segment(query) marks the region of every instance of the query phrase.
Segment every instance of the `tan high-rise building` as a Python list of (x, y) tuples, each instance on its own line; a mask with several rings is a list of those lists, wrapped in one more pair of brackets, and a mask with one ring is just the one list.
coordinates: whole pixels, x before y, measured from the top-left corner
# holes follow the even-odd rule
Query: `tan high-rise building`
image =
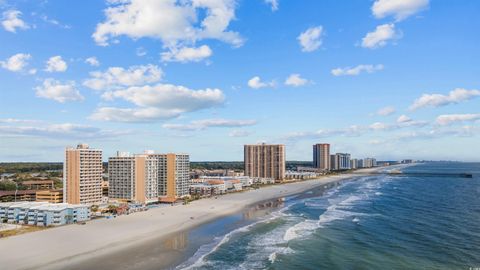
[(117, 152), (117, 156), (109, 158), (108, 168), (109, 178), (109, 184), (108, 197), (110, 198), (134, 202), (141, 203), (149, 203), (158, 201), (158, 164), (157, 159), (146, 155), (137, 155), (133, 156), (127, 153), (121, 152)]
[(63, 186), (64, 184), (63, 201), (72, 204), (95, 204), (102, 201), (102, 175), (103, 171), (102, 156), (102, 150), (96, 149), (90, 149), (88, 145), (84, 144), (80, 144), (75, 148), (67, 148), (65, 152), (64, 173)]
[(285, 145), (277, 144), (278, 145), (262, 144), (255, 145), (244, 145), (244, 157), (245, 175), (252, 177), (268, 178), (272, 178), (276, 180), (283, 180), (285, 176)]
[(313, 145), (313, 167), (323, 170), (330, 170), (330, 144), (323, 143), (321, 144), (317, 144)]
[(189, 188), (191, 184), (190, 174), (189, 176), (190, 167), (189, 154), (177, 154), (173, 153), (163, 154), (146, 153), (146, 154), (151, 157), (156, 158), (158, 163), (158, 194), (160, 201), (167, 202), (172, 202), (179, 198), (189, 195)]

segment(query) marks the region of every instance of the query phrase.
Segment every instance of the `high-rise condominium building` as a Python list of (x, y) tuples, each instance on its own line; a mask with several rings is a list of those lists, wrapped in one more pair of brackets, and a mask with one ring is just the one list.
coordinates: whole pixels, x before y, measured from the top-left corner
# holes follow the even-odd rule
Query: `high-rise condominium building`
[(324, 170), (329, 170), (330, 168), (330, 144), (323, 143), (325, 144), (317, 144), (313, 145), (313, 167)]
[(161, 201), (168, 202), (172, 202), (179, 198), (189, 195), (189, 188), (191, 184), (190, 174), (189, 176), (190, 167), (189, 154), (177, 154), (173, 153), (163, 154), (155, 154), (151, 152), (145, 152), (148, 156), (156, 159), (158, 168), (158, 195)]
[(90, 149), (87, 144), (80, 144), (75, 148), (66, 148), (65, 154), (63, 187), (64, 188), (63, 197), (64, 202), (72, 204), (94, 204), (102, 201), (102, 175), (103, 171), (102, 156), (102, 150), (96, 149)]
[(285, 145), (279, 145), (258, 144), (256, 145), (244, 145), (244, 157), (245, 175), (252, 177), (268, 178), (272, 178), (276, 180), (283, 180), (285, 176)]
[(346, 170), (351, 169), (350, 156), (350, 154), (346, 153), (336, 153), (335, 155), (331, 155), (330, 158), (331, 166), (331, 170)]
[(374, 158), (365, 158), (363, 161), (363, 167), (368, 168), (372, 167), (376, 167), (377, 165), (376, 159)]
[(117, 152), (117, 156), (109, 158), (108, 168), (109, 178), (109, 182), (108, 197), (116, 199), (140, 203), (158, 202), (158, 162), (156, 158), (146, 155), (130, 155), (129, 153), (121, 152)]
[(351, 164), (350, 168), (351, 166), (351, 169), (357, 169), (358, 167), (358, 160), (356, 159), (351, 159), (350, 164)]

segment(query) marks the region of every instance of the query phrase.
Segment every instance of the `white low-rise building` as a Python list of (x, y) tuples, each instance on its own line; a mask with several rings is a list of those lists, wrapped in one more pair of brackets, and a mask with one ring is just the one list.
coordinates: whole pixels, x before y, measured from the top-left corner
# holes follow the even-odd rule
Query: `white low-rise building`
[(28, 225), (45, 226), (55, 226), (69, 224), (86, 221), (90, 219), (90, 208), (86, 205), (76, 205), (64, 203), (55, 204), (44, 202), (22, 202), (18, 203), (0, 203), (0, 219), (9, 223)]

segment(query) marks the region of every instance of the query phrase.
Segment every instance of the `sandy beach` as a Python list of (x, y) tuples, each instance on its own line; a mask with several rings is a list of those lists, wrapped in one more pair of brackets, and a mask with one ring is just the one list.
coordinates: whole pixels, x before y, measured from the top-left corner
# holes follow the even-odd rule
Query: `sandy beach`
[[(3, 269), (61, 269), (71, 264), (96, 256), (125, 249), (134, 244), (156, 237), (160, 237), (191, 228), (220, 217), (235, 213), (257, 202), (300, 193), (310, 189), (349, 178), (356, 175), (348, 174), (324, 177), (318, 179), (266, 187), (256, 190), (220, 196), (216, 199), (212, 198), (195, 201), (188, 205), (180, 205), (154, 208), (148, 211), (118, 217), (114, 219), (102, 219), (89, 222), (85, 225), (71, 225), (0, 239), (0, 264)], [(373, 169), (364, 169), (363, 172)]]

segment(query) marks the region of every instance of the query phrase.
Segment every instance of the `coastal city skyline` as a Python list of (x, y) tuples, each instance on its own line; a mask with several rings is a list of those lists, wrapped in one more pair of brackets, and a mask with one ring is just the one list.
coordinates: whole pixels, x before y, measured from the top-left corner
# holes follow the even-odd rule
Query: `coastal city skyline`
[[(472, 62), (480, 57), (478, 47), (480, 37), (474, 34), (480, 25), (476, 19), (479, 3), (459, 0), (454, 6), (441, 1), (416, 0), (402, 1), (402, 5), (389, 5), (384, 1), (349, 1), (348, 5), (333, 1), (249, 1), (221, 0), (178, 3), (174, 1), (118, 1), (80, 2), (44, 1), (38, 2), (2, 0), (0, 4), (0, 39), (4, 41), (0, 53), (0, 78), (2, 82), (0, 122), (0, 162), (35, 161), (61, 162), (64, 147), (82, 142), (101, 147), (106, 156), (113, 156), (121, 144), (122, 150), (134, 153), (149, 149), (165, 152), (187, 152), (193, 161), (241, 161), (243, 156), (242, 145), (256, 143), (285, 144), (288, 149), (286, 160), (311, 160), (311, 144), (326, 141), (336, 146), (335, 152), (347, 152), (355, 156), (375, 156), (379, 160), (397, 160), (401, 159), (477, 161), (479, 157), (471, 149), (480, 147), (478, 105), (480, 93), (477, 77), (480, 67)], [(133, 14), (139, 14), (138, 21), (129, 20)], [(160, 16), (147, 16), (150, 9)]]

